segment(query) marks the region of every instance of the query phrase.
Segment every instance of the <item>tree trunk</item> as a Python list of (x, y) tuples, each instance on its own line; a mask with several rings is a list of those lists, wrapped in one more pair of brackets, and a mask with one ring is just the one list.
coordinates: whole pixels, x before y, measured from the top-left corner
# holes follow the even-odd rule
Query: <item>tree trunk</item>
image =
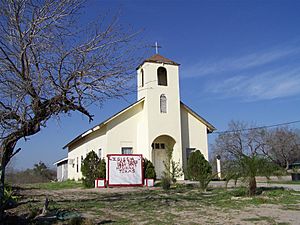
[(289, 163), (290, 162), (286, 161), (286, 165), (285, 170), (287, 171), (289, 168)]
[(254, 196), (256, 193), (257, 184), (256, 183), (256, 178), (254, 177), (250, 177), (249, 182), (249, 194), (250, 196)]
[[(4, 200), (4, 196), (5, 186), (4, 188), (5, 180), (5, 168), (6, 166), (3, 159), (4, 158), (3, 156), (1, 160), (0, 171), (0, 221), (2, 221), (4, 216), (4, 207), (5, 203)], [(4, 156), (4, 153), (3, 154)]]
[(14, 154), (13, 153), (16, 142), (17, 141), (14, 141), (10, 142), (2, 143), (2, 145), (0, 149), (2, 152), (1, 162), (0, 167), (0, 221), (3, 220), (5, 207), (6, 204), (5, 199), (4, 192), (5, 194), (5, 177), (6, 167), (10, 159)]

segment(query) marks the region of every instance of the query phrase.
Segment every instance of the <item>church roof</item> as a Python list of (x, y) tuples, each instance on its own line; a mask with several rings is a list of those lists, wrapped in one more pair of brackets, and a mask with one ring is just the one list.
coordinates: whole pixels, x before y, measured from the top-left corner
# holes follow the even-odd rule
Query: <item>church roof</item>
[(60, 163), (67, 162), (68, 161), (68, 157), (66, 157), (64, 158), (59, 160), (52, 164), (55, 165), (56, 165)]
[[(104, 121), (103, 122), (88, 130), (79, 135), (71, 141), (64, 146), (63, 149), (64, 149), (71, 145), (75, 143), (82, 138), (101, 128), (111, 121), (127, 111), (141, 103), (144, 102), (145, 98), (143, 98), (136, 102), (135, 102), (124, 109), (115, 114)], [(181, 101), (180, 102), (181, 106), (207, 127), (208, 133), (212, 133), (216, 128), (206, 120), (195, 112)], [(66, 159), (64, 159), (57, 162), (55, 163), (59, 163)]]
[[(124, 113), (130, 109), (141, 103), (146, 99), (143, 98), (136, 102), (135, 102), (124, 109), (115, 114), (104, 121), (103, 122), (88, 130), (79, 135), (71, 141), (64, 146), (63, 149), (65, 149), (69, 146), (75, 143), (82, 138), (95, 131), (101, 128), (108, 123), (120, 115)], [(208, 133), (212, 133), (216, 128), (202, 117), (195, 112), (181, 101), (180, 100), (180, 104), (191, 114), (197, 119), (205, 125), (207, 126)], [(66, 160), (66, 158), (56, 162), (55, 164), (59, 163), (65, 160)]]
[(195, 112), (181, 101), (180, 100), (181, 105), (191, 114), (201, 122), (207, 126), (208, 133), (211, 133), (216, 130), (216, 128), (206, 120)]
[(140, 64), (138, 68), (143, 64), (146, 62), (159, 63), (161, 63), (173, 65), (181, 65), (177, 63), (159, 54), (156, 54), (152, 56), (151, 57), (144, 60), (143, 63)]
[(103, 122), (88, 130), (79, 135), (71, 141), (64, 146), (63, 149), (64, 149), (73, 144), (82, 138), (95, 131), (101, 128), (108, 123), (120, 115), (144, 101), (144, 98), (143, 98), (138, 101), (135, 102), (124, 109), (115, 114), (104, 121)]

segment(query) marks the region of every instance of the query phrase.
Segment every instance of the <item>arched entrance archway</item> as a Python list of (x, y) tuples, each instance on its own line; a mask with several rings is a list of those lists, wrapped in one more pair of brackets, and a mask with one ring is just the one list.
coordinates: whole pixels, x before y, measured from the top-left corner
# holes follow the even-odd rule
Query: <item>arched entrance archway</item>
[(159, 135), (161, 136), (156, 137), (152, 143), (152, 161), (154, 165), (156, 173), (158, 179), (162, 179), (161, 178), (165, 169), (164, 163), (166, 162), (167, 158), (167, 148), (169, 148), (173, 149), (176, 142), (171, 136), (165, 135)]

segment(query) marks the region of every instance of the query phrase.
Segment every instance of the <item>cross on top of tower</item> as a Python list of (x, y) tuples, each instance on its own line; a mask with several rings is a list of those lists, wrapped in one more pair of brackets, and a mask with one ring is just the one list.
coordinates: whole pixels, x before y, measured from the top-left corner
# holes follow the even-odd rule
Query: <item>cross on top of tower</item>
[(157, 43), (156, 41), (154, 46), (150, 46), (154, 48), (155, 48), (156, 54), (160, 53), (159, 52), (158, 49), (163, 47), (159, 46), (161, 45), (158, 45), (158, 41)]

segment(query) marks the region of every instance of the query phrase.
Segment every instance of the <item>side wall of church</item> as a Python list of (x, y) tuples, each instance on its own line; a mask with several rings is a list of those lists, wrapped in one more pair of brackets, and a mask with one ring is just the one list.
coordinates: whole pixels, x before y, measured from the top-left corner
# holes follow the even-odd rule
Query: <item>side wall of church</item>
[(137, 141), (138, 131), (138, 127), (139, 123), (143, 120), (143, 103), (140, 103), (114, 119), (107, 124), (107, 147), (108, 145), (107, 153), (112, 154), (122, 154), (122, 148), (132, 148), (132, 154), (141, 154), (140, 149), (138, 149)]
[(102, 127), (101, 129), (97, 130), (92, 133), (87, 135), (83, 138), (69, 147), (68, 158), (69, 162), (68, 163), (68, 178), (77, 180), (82, 178), (81, 167), (82, 160), (83, 160), (90, 151), (94, 151), (97, 155), (101, 154), (101, 158), (105, 157), (106, 148), (107, 146), (106, 127)]
[(101, 158), (106, 158), (107, 154), (122, 154), (122, 148), (131, 148), (133, 154), (140, 154), (147, 155), (147, 152), (144, 146), (144, 139), (141, 138), (146, 135), (147, 130), (145, 127), (143, 109), (144, 105), (145, 104), (141, 103), (113, 119), (107, 124), (103, 127), (87, 135), (69, 147), (68, 157), (69, 161), (68, 166), (68, 178), (77, 180), (82, 178), (81, 167), (82, 160), (86, 157), (87, 153), (93, 150), (97, 153), (97, 155), (101, 154)]
[(181, 107), (181, 113), (182, 143), (183, 155), (184, 167), (186, 167), (187, 161), (187, 149), (191, 149), (200, 150), (204, 156), (208, 161), (208, 148), (207, 131), (207, 127), (200, 121), (191, 114), (183, 107)]

